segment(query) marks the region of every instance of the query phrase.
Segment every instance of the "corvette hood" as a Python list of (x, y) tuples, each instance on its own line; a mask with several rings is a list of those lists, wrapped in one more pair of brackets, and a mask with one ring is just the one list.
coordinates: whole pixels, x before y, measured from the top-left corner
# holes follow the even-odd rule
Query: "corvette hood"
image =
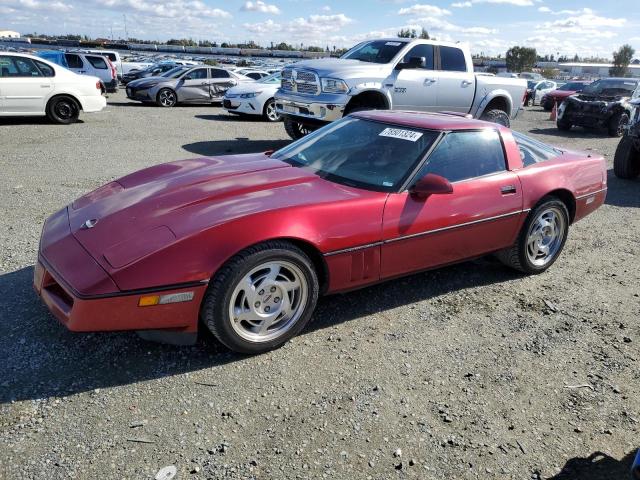
[(110, 183), (76, 200), (68, 207), (71, 232), (87, 251), (107, 269), (118, 269), (142, 257), (158, 251), (180, 239), (236, 218), (298, 205), (366, 196), (367, 192), (325, 181), (313, 174), (262, 154), (201, 158), (162, 164), (137, 172)]

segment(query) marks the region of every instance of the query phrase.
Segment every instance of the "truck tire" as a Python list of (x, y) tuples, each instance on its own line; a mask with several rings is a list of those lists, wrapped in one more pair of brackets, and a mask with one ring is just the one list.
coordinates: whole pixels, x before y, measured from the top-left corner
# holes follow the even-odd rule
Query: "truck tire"
[(624, 127), (628, 124), (629, 120), (629, 115), (625, 112), (621, 112), (614, 115), (610, 120), (608, 126), (608, 132), (609, 136), (614, 137), (621, 137), (624, 132)]
[(313, 130), (296, 121), (288, 117), (284, 117), (284, 126), (287, 133), (293, 140), (297, 140), (309, 134)]
[(558, 130), (565, 131), (569, 131), (572, 127), (572, 123), (564, 120), (558, 119), (556, 123)]
[(493, 109), (486, 111), (480, 116), (480, 120), (486, 121), (499, 124), (509, 128), (510, 126), (510, 121), (509, 117), (506, 112), (498, 109)]
[(632, 137), (624, 136), (619, 143), (616, 150), (614, 158), (614, 172), (617, 177), (623, 179), (634, 179), (640, 175), (640, 150), (636, 149)]

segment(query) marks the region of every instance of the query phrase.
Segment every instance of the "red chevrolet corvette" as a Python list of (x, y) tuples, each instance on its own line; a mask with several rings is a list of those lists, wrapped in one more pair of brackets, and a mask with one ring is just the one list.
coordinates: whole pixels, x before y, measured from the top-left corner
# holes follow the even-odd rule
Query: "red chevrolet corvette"
[(226, 346), (239, 352), (255, 353), (278, 347), (305, 327), (321, 294), (340, 292), (494, 252), (505, 264), (527, 273), (537, 274), (552, 266), (564, 247), (569, 225), (599, 208), (606, 196), (606, 166), (603, 157), (557, 149), (495, 124), (447, 114), (378, 111), (353, 114), (273, 153), (200, 158), (157, 165), (106, 184), (52, 215), (44, 224), (34, 280), (35, 288), (53, 314), (71, 331), (138, 330), (148, 338), (193, 342), (201, 320)]

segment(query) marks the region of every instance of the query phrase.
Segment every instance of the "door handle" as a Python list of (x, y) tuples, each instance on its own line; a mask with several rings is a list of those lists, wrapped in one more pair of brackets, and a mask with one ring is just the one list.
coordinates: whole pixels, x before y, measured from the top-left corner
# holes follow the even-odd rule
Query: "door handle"
[(48, 84), (41, 84), (40, 87), (43, 88), (49, 88), (52, 86)]
[(204, 85), (202, 86), (208, 85), (208, 82), (203, 82), (199, 85)]
[(472, 85), (473, 82), (467, 80), (463, 80), (462, 82), (462, 86), (465, 87)]
[(505, 185), (507, 186), (502, 186), (500, 189), (502, 195), (513, 194), (517, 192), (516, 186), (514, 185)]
[(437, 82), (437, 80), (433, 78), (428, 78), (424, 80), (424, 85), (428, 86), (429, 85)]
[(86, 71), (84, 70), (80, 70), (79, 73), (86, 73)]

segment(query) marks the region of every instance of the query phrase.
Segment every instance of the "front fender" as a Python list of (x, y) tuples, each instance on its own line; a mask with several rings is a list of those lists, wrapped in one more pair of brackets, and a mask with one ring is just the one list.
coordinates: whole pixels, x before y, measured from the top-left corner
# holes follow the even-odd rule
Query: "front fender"
[(384, 82), (366, 82), (356, 85), (349, 90), (349, 96), (352, 98), (365, 93), (372, 92), (383, 96), (387, 105), (387, 108), (392, 109), (392, 99), (391, 94), (389, 89), (384, 87)]

